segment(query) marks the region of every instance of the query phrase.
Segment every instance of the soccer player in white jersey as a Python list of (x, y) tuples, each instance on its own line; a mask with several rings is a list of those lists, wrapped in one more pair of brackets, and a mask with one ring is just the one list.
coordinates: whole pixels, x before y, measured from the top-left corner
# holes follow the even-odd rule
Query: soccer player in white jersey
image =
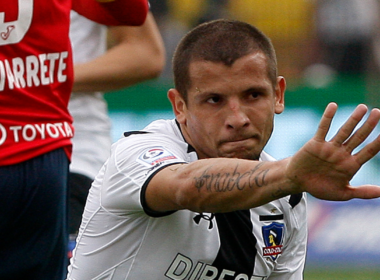
[(357, 132), (353, 131), (368, 110), (365, 105), (359, 105), (338, 133), (329, 141), (324, 140), (337, 107), (333, 102), (327, 106), (315, 136), (292, 157), (276, 161), (263, 151), (272, 132), (274, 115), (284, 111), (285, 78), (278, 76), (274, 50), (270, 40), (253, 26), (239, 21), (217, 20), (200, 25), (188, 33), (179, 44), (173, 59), (175, 88), (168, 91), (176, 119), (155, 121), (142, 130), (126, 133), (125, 137), (113, 145), (111, 155), (93, 183), (86, 205), (76, 248), (69, 269), (68, 280), (102, 279), (153, 280), (172, 279), (203, 280), (207, 279), (242, 280), (271, 279), (303, 279), (307, 238), (306, 209), (306, 191), (320, 199), (347, 200), (355, 197), (368, 199), (380, 196), (380, 187), (368, 185), (353, 187), (348, 183), (360, 167), (380, 151), (380, 136), (356, 153), (352, 153), (374, 129), (380, 118), (380, 110), (374, 108)]

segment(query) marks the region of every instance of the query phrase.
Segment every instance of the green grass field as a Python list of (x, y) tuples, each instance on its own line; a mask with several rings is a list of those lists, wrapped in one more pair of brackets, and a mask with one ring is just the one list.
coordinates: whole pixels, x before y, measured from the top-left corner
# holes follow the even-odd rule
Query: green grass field
[(336, 270), (323, 268), (317, 269), (318, 268), (306, 269), (304, 275), (304, 280), (380, 280), (380, 264), (378, 269), (346, 269), (348, 270), (338, 269)]

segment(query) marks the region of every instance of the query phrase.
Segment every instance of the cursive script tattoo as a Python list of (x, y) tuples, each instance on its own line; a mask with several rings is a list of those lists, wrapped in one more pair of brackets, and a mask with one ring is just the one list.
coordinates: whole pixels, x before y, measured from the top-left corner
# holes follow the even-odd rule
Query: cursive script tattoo
[(244, 190), (245, 188), (262, 187), (266, 185), (265, 178), (270, 169), (260, 169), (264, 163), (260, 163), (253, 169), (249, 171), (242, 173), (238, 172), (238, 164), (232, 173), (217, 173), (210, 171), (212, 166), (206, 169), (200, 177), (194, 177), (195, 183), (196, 188), (200, 191), (205, 188), (209, 192), (224, 192), (236, 190)]

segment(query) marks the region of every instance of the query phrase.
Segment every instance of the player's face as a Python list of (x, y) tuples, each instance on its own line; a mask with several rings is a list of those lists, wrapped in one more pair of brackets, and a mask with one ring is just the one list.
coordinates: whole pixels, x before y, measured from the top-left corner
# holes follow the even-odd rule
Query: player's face
[(169, 91), (169, 97), (173, 104), (177, 119), (181, 125), (182, 131), (186, 139), (195, 149), (200, 158), (229, 157), (248, 159), (257, 159), (269, 139), (273, 129), (274, 114), (283, 112), (284, 106), (284, 99), (285, 81), (283, 77), (278, 77), (275, 89), (268, 76), (266, 58), (260, 51), (246, 56), (239, 59), (230, 67), (223, 64), (206, 61), (195, 61), (190, 64), (190, 75), (192, 86), (188, 92), (188, 102), (186, 103), (180, 98), (178, 93), (174, 90)]

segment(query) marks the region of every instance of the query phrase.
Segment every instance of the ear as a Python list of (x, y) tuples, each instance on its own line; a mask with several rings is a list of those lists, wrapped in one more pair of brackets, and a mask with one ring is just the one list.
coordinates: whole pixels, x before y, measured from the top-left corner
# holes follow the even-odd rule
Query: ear
[(176, 89), (170, 89), (168, 92), (168, 98), (170, 101), (172, 105), (173, 111), (176, 117), (177, 121), (181, 124), (185, 124), (186, 120), (186, 111), (187, 109), (186, 104), (181, 95)]
[(275, 113), (278, 114), (282, 113), (284, 110), (285, 105), (285, 101), (284, 97), (286, 88), (286, 81), (284, 77), (280, 76), (278, 77), (277, 78), (277, 84), (275, 90)]

